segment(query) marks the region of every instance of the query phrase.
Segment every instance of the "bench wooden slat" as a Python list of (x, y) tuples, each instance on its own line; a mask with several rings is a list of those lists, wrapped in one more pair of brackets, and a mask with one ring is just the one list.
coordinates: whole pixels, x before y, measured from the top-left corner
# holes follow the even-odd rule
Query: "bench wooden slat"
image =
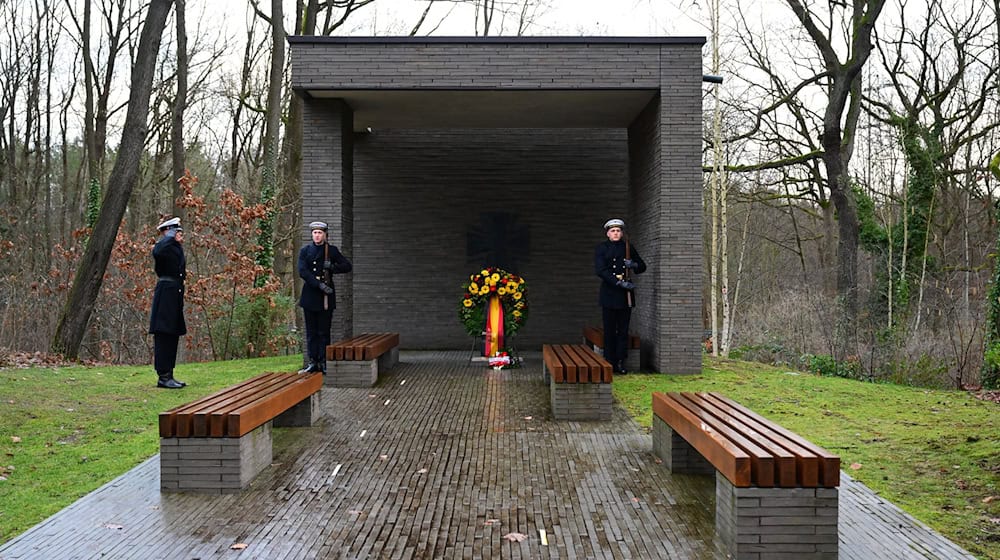
[(266, 382), (267, 378), (273, 374), (265, 373), (187, 404), (181, 405), (159, 414), (159, 429), (161, 437), (190, 437), (192, 432), (192, 415), (199, 410), (226, 399), (231, 391), (238, 391), (261, 384)]
[(371, 360), (376, 359), (382, 354), (399, 345), (399, 337), (398, 333), (382, 333), (365, 349), (364, 356), (364, 360)]
[[(840, 457), (785, 428), (773, 422), (718, 393), (708, 393), (712, 400), (738, 410), (741, 415), (767, 427), (790, 444), (796, 446), (798, 451), (812, 454), (816, 459), (815, 463), (817, 471), (814, 477), (811, 473), (804, 473), (810, 483), (815, 479), (815, 485), (822, 487), (831, 488), (839, 486), (840, 476)], [(801, 486), (808, 487), (806, 483)]]
[(612, 366), (593, 350), (583, 345), (543, 345), (543, 359), (555, 383), (612, 383)]
[(571, 346), (572, 350), (574, 351), (580, 362), (586, 364), (586, 378), (579, 381), (593, 383), (610, 382), (611, 365), (591, 349), (585, 346)]
[(693, 447), (721, 473), (737, 487), (751, 487), (751, 460), (749, 454), (725, 437), (712, 429), (707, 429), (699, 418), (670, 394), (655, 392), (651, 395), (654, 414), (662, 419), (678, 434)]
[(571, 359), (567, 345), (556, 345), (555, 350), (559, 360), (563, 364), (564, 368), (565, 382), (572, 383), (578, 383), (578, 365)]
[(702, 408), (695, 402), (690, 399), (691, 393), (673, 394), (673, 398), (697, 417), (702, 424), (703, 431), (713, 430), (739, 447), (750, 457), (751, 471), (751, 484), (760, 487), (775, 487), (775, 459), (769, 450), (764, 448), (757, 442), (748, 437), (742, 430), (734, 429)]
[[(323, 384), (322, 374), (303, 375), (292, 373), (265, 373), (192, 402), (159, 414), (160, 437), (238, 437), (256, 428), (322, 388)], [(226, 429), (228, 415), (245, 409), (265, 411), (257, 416), (248, 416), (246, 421), (241, 421), (237, 424), (241, 433), (231, 432)], [(250, 426), (253, 421), (257, 425)]]
[(322, 389), (323, 385), (322, 374), (305, 375), (289, 374), (297, 377), (290, 378), (284, 383), (274, 389), (267, 397), (248, 403), (226, 415), (226, 435), (230, 437), (240, 437), (253, 430), (291, 408), (314, 393)]
[(563, 364), (559, 359), (554, 345), (543, 345), (543, 359), (552, 378), (557, 383), (563, 383), (565, 380), (565, 369)]
[(234, 394), (224, 402), (198, 412), (195, 416), (195, 429), (193, 435), (205, 437), (235, 437), (242, 434), (233, 434), (228, 429), (228, 416), (234, 411), (249, 404), (265, 402), (286, 386), (305, 376), (293, 373), (275, 374), (265, 383), (257, 385), (251, 390), (244, 389)]
[[(745, 422), (743, 417), (737, 413), (734, 407), (722, 407), (710, 398), (707, 393), (682, 393), (682, 395), (700, 409), (712, 415), (721, 422), (727, 425), (736, 433), (746, 438), (758, 446), (773, 459), (773, 473), (771, 477), (772, 486), (785, 487), (798, 487), (800, 475), (797, 473), (800, 468), (813, 473), (813, 479), (818, 468), (815, 458), (810, 461), (808, 457), (796, 455), (780, 443), (774, 441), (766, 434), (771, 430), (754, 422)], [(812, 487), (816, 485), (813, 480)], [(805, 479), (810, 478), (806, 474)]]
[(399, 345), (399, 333), (363, 333), (354, 337), (331, 344), (328, 348), (328, 360), (335, 360), (358, 361), (376, 359), (387, 351)]

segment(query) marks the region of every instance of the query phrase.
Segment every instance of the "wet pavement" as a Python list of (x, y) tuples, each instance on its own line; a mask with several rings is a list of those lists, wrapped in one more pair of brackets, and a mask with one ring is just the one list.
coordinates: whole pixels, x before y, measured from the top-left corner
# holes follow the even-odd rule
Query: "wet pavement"
[[(528, 354), (523, 368), (497, 371), (469, 362), (467, 352), (400, 352), (400, 364), (369, 389), (324, 388), (322, 401), (325, 416), (315, 427), (274, 430), (274, 461), (245, 492), (230, 495), (160, 494), (157, 455), (0, 547), (0, 560), (102, 558), (140, 559), (461, 558), (641, 558), (726, 559), (714, 535), (714, 478), (706, 476), (670, 475), (651, 452), (651, 436), (616, 406), (612, 420), (597, 422), (556, 421), (550, 417), (547, 386), (542, 383), (540, 353)], [(840, 559), (973, 558), (842, 472), (840, 499)]]

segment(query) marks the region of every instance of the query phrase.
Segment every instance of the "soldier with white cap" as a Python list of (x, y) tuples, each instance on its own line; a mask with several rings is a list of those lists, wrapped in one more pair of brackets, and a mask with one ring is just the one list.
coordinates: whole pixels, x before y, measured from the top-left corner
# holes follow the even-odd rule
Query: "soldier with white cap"
[(352, 264), (336, 247), (327, 241), (328, 225), (320, 220), (309, 223), (312, 241), (301, 248), (298, 258), (298, 272), (304, 282), (299, 303), (303, 309), (306, 333), (306, 351), (308, 363), (299, 373), (326, 372), (326, 348), (330, 343), (332, 316), (336, 303), (332, 274), (346, 273), (352, 271)]
[(157, 228), (162, 235), (153, 248), (154, 267), (157, 277), (151, 309), (149, 333), (154, 336), (154, 367), (158, 376), (157, 388), (182, 389), (187, 384), (173, 378), (173, 372), (176, 362), (179, 337), (187, 333), (183, 311), (185, 268), (185, 257), (183, 247), (183, 230), (180, 224), (180, 218), (175, 217), (162, 222)]
[(625, 224), (622, 219), (609, 219), (604, 225), (608, 240), (598, 245), (595, 250), (595, 274), (601, 278), (599, 294), (599, 304), (602, 308), (602, 314), (604, 334), (604, 357), (612, 366), (615, 372), (621, 374), (627, 373), (624, 366), (627, 357), (631, 311), (635, 304), (634, 284), (631, 280), (631, 274), (643, 273), (647, 267), (635, 248), (628, 241), (626, 236), (623, 240)]

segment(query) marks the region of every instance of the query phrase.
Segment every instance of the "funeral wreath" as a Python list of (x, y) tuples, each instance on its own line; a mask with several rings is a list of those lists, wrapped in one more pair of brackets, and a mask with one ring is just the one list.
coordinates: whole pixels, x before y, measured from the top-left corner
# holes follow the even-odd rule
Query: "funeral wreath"
[(528, 314), (528, 308), (524, 279), (497, 267), (488, 267), (476, 274), (470, 275), (469, 280), (463, 286), (464, 292), (459, 307), (459, 316), (469, 336), (480, 336), (484, 330), (488, 303), (492, 295), (498, 296), (503, 310), (505, 336), (512, 336), (523, 326)]

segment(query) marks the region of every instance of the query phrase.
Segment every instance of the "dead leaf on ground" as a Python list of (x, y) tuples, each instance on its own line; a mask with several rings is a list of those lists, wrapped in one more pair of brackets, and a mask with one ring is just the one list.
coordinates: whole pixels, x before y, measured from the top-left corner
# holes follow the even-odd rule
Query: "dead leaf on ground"
[(248, 545), (244, 543), (234, 543), (230, 548), (230, 549), (235, 550), (241, 550), (245, 549), (249, 546)]
[(514, 532), (504, 535), (503, 538), (512, 542), (521, 542), (527, 539), (527, 535), (521, 533)]
[(418, 470), (417, 473), (422, 474), (424, 474), (428, 472), (429, 471), (425, 468), (422, 468)]
[(14, 443), (19, 443), (23, 440), (18, 436), (11, 436), (11, 441)]
[(996, 500), (1000, 498), (1000, 496), (988, 496), (982, 499), (982, 503), (987, 504), (991, 503)]
[(861, 467), (863, 466), (859, 463), (852, 463), (850, 466), (851, 469), (856, 470), (863, 468)]
[(488, 519), (484, 522), (484, 526), (500, 525), (500, 521), (497, 519)]

